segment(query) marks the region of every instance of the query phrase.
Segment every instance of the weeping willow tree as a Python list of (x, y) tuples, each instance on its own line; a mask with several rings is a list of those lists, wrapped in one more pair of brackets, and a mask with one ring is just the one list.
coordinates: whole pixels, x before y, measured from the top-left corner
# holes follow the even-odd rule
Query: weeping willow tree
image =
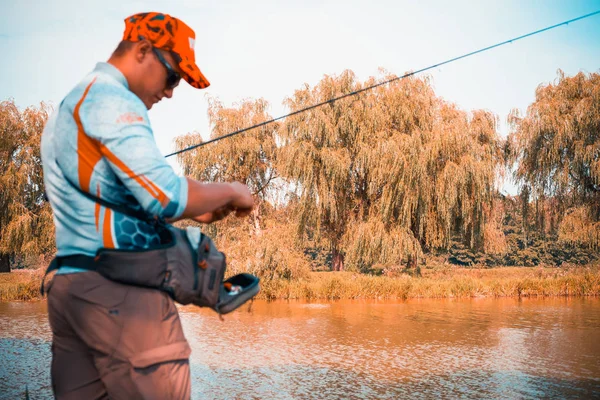
[[(202, 148), (179, 154), (178, 159), (182, 166), (185, 175), (201, 181), (217, 182), (238, 181), (246, 184), (258, 200), (253, 216), (254, 227), (258, 233), (261, 229), (260, 219), (266, 205), (265, 200), (269, 198), (272, 183), (277, 177), (273, 164), (276, 158), (275, 134), (279, 127), (278, 123), (273, 123), (244, 134), (219, 141)], [(247, 100), (228, 108), (216, 99), (210, 99), (208, 113), (211, 130), (211, 139), (272, 119), (267, 112), (268, 104), (265, 100)], [(181, 149), (204, 141), (199, 133), (193, 133), (176, 138), (176, 148)]]
[(40, 140), (43, 127), (47, 119), (49, 108), (43, 104), (38, 108), (30, 108), (20, 111), (13, 101), (0, 102), (0, 272), (10, 272), (10, 256), (19, 255), (36, 255), (53, 252), (53, 227), (51, 210), (47, 202), (43, 201), (44, 189), (40, 150)]
[[(329, 243), (333, 258), (333, 270), (343, 269), (343, 255), (341, 245), (341, 239), (346, 231), (350, 215), (355, 206), (360, 207), (361, 198), (366, 200), (366, 182), (362, 179), (365, 171), (361, 171), (360, 162), (355, 155), (362, 141), (360, 137), (367, 134), (362, 124), (366, 111), (363, 103), (354, 99), (345, 99), (287, 118), (280, 136), (282, 145), (280, 151), (278, 168), (289, 181), (293, 182), (299, 193), (299, 229), (301, 234), (312, 230), (316, 237), (324, 237)], [(325, 77), (315, 88), (305, 87), (296, 91), (292, 98), (286, 99), (286, 104), (292, 112), (352, 91), (358, 89), (353, 73), (347, 71), (339, 77)]]
[[(351, 269), (364, 270), (376, 264), (391, 265), (401, 263), (404, 258), (416, 258), (425, 250), (448, 247), (452, 236), (457, 235), (471, 247), (484, 250), (485, 236), (501, 242), (497, 221), (490, 219), (491, 202), (502, 159), (501, 144), (496, 132), (496, 118), (488, 112), (478, 111), (468, 114), (436, 97), (427, 79), (410, 78), (401, 80), (354, 97), (336, 102), (287, 118), (280, 132), (281, 147), (278, 159), (278, 170), (288, 179), (294, 182), (298, 193), (300, 231), (304, 234), (310, 232), (328, 242), (332, 252), (334, 270), (343, 269), (346, 262)], [(349, 70), (337, 77), (329, 75), (313, 88), (307, 86), (297, 91), (286, 102), (291, 112), (376, 83), (373, 78), (362, 85)]]
[[(276, 279), (296, 279), (305, 275), (310, 267), (294, 234), (294, 221), (289, 217), (290, 211), (294, 207), (289, 206), (275, 213), (272, 206), (284, 190), (281, 183), (277, 183), (278, 176), (275, 166), (277, 158), (276, 133), (280, 127), (276, 122), (261, 128), (211, 144), (193, 151), (181, 153), (178, 158), (186, 175), (201, 181), (217, 182), (222, 181), (238, 181), (247, 184), (256, 201), (250, 227), (246, 221), (230, 218), (204, 228), (216, 240), (218, 245), (228, 256), (228, 273), (249, 272), (260, 276), (267, 292), (269, 283)], [(211, 128), (211, 139), (272, 119), (267, 111), (268, 103), (263, 100), (246, 100), (231, 107), (226, 107), (216, 99), (210, 99), (208, 113)], [(176, 147), (180, 149), (202, 142), (202, 137), (197, 132), (176, 138)]]
[[(580, 73), (572, 77), (566, 77), (561, 70), (555, 83), (538, 87), (535, 100), (528, 108), (525, 116), (521, 117), (516, 109), (511, 114), (512, 132), (510, 138), (513, 149), (513, 156), (518, 165), (515, 174), (516, 180), (530, 191), (537, 209), (544, 212), (549, 204), (553, 209), (551, 214), (561, 216), (560, 221), (551, 223), (561, 240), (567, 242), (595, 248), (600, 247), (600, 74), (596, 73), (586, 74)], [(546, 227), (547, 223), (543, 215), (535, 215), (539, 225)]]

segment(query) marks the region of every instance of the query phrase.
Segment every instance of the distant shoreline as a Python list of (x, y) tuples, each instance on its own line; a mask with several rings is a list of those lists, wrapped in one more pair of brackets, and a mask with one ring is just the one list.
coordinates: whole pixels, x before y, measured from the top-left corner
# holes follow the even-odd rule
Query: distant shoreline
[[(522, 267), (499, 267), (486, 269), (462, 268), (448, 266), (430, 269), (423, 269), (421, 278), (403, 274), (396, 276), (377, 276), (348, 272), (312, 272), (302, 279), (292, 281), (281, 279), (262, 282), (258, 299), (275, 300), (280, 299), (313, 300), (362, 299), (460, 298), (493, 297), (544, 297), (567, 296), (600, 296), (600, 267), (596, 265), (562, 268)], [(0, 302), (42, 300), (39, 290), (43, 271), (39, 270), (16, 270), (10, 273), (0, 273)]]
[(391, 299), (442, 298), (509, 297), (600, 296), (600, 268), (596, 265), (572, 267), (567, 269), (531, 267), (499, 267), (487, 269), (474, 269), (450, 267), (433, 269), (423, 269), (421, 278), (404, 275), (395, 277), (377, 276), (345, 272), (324, 272), (312, 273), (305, 279), (291, 282), (282, 280), (269, 282), (261, 286), (261, 298), (270, 300), (279, 299), (320, 300), (353, 299)]

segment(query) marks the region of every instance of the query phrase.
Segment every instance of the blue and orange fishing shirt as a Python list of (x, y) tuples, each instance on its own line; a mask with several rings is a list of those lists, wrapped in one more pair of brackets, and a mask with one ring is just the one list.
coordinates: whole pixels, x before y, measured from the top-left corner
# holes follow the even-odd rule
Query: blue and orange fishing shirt
[[(159, 244), (159, 236), (153, 225), (102, 206), (81, 194), (67, 182), (66, 177), (82, 190), (112, 203), (143, 210), (149, 215), (167, 218), (178, 218), (186, 207), (188, 187), (186, 178), (178, 176), (157, 148), (145, 105), (128, 87), (127, 80), (117, 68), (107, 63), (98, 63), (95, 69), (69, 93), (50, 117), (43, 131), (41, 145), (45, 189), (53, 211), (56, 234), (57, 256), (80, 254), (94, 256), (99, 248), (145, 249)], [(83, 270), (63, 265), (58, 273), (78, 272)]]

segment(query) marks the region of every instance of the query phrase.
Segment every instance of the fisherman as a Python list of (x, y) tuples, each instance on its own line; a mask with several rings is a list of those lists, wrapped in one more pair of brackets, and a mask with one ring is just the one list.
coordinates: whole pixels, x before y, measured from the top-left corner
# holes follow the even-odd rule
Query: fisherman
[(189, 349), (174, 302), (164, 291), (113, 282), (94, 271), (78, 267), (78, 257), (93, 257), (100, 248), (138, 251), (157, 247), (164, 243), (157, 224), (122, 213), (91, 200), (83, 192), (112, 203), (126, 206), (170, 222), (187, 217), (205, 224), (222, 219), (233, 211), (239, 217), (247, 216), (253, 207), (253, 199), (247, 187), (240, 183), (203, 183), (177, 175), (163, 157), (155, 142), (147, 111), (164, 98), (170, 99), (182, 78), (195, 88), (204, 89), (210, 85), (195, 63), (195, 32), (180, 20), (164, 13), (150, 12), (133, 15), (126, 19), (123, 38), (107, 62), (101, 62), (67, 95), (47, 122), (42, 137), (42, 155), (45, 189), (54, 213), (57, 253), (62, 262), (49, 287), (48, 314), (53, 335), (51, 376), (54, 394), (57, 399), (190, 399)]

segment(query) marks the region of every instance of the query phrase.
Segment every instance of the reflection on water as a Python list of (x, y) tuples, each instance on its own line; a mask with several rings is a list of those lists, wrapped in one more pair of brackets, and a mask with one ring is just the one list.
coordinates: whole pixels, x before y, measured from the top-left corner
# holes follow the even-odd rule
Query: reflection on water
[[(402, 302), (345, 301), (328, 304), (273, 302), (254, 302), (251, 311), (245, 309), (227, 316), (222, 323), (213, 312), (189, 307), (180, 308), (185, 333), (193, 349), (192, 358), (193, 399), (328, 399), (345, 398), (368, 399), (427, 398), (600, 398), (600, 299), (562, 299), (521, 299), (426, 300)], [(52, 393), (49, 386), (50, 336), (45, 315), (45, 303), (0, 303), (0, 398), (13, 398), (24, 391), (26, 382), (33, 399), (50, 398)]]

